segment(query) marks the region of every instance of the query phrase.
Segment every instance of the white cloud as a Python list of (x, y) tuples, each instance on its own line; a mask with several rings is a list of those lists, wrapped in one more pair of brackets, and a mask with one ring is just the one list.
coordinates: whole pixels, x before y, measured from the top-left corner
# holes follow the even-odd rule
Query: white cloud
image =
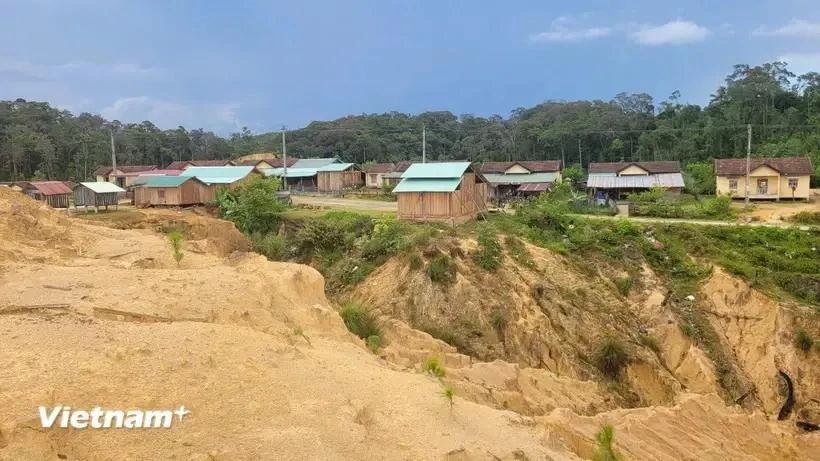
[(552, 21), (550, 29), (546, 31), (530, 35), (530, 40), (536, 42), (562, 42), (585, 41), (604, 37), (610, 35), (612, 30), (608, 27), (584, 27), (576, 18), (568, 16), (561, 16)]
[(669, 44), (683, 44), (696, 42), (704, 40), (709, 33), (708, 29), (693, 22), (682, 20), (675, 20), (656, 26), (651, 26), (645, 25), (630, 34), (631, 39), (640, 44), (654, 46)]
[(118, 120), (122, 122), (137, 123), (147, 120), (164, 129), (174, 128), (180, 125), (192, 127), (203, 127), (217, 131), (234, 130), (242, 128), (237, 114), (239, 103), (203, 104), (196, 104), (192, 105), (144, 96), (119, 98), (110, 105), (101, 110), (100, 115), (110, 120)]
[(814, 53), (787, 53), (780, 56), (775, 60), (786, 62), (790, 71), (794, 72), (795, 74), (800, 75), (810, 72), (820, 72), (820, 52)]
[(0, 72), (9, 73), (40, 80), (49, 80), (71, 78), (71, 79), (100, 80), (113, 78), (150, 79), (160, 79), (168, 76), (165, 71), (156, 67), (142, 65), (132, 61), (123, 61), (108, 63), (98, 63), (79, 60), (65, 62), (58, 64), (49, 64), (37, 63), (10, 56), (0, 57)]
[(762, 26), (754, 32), (755, 35), (788, 37), (803, 38), (820, 38), (820, 22), (812, 22), (796, 19), (785, 25), (775, 28)]

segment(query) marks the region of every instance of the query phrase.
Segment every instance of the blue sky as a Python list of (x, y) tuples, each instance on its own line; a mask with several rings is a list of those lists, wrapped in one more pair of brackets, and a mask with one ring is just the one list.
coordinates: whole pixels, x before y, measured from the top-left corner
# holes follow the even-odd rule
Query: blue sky
[(110, 0), (0, 0), (0, 99), (43, 100), (76, 113), (86, 111), (127, 122), (151, 120), (161, 127), (204, 127), (224, 135), (245, 125), (255, 132), (303, 126), (313, 120), (325, 120), (352, 114), (394, 111), (417, 113), (429, 110), (449, 110), (457, 114), (506, 115), (515, 107), (530, 106), (549, 99), (610, 99), (619, 92), (648, 92), (659, 102), (678, 89), (684, 100), (703, 105), (735, 63), (755, 64), (786, 58), (795, 72), (820, 71), (820, 11), (815, 0), (747, 1), (549, 1), (411, 0), (198, 1)]

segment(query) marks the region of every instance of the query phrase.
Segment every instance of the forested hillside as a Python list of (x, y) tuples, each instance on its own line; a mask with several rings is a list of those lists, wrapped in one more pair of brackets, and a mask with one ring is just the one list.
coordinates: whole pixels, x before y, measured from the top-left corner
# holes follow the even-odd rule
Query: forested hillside
[[(516, 108), (507, 116), (478, 117), (447, 112), (365, 114), (324, 122), (316, 122), (288, 133), (288, 152), (300, 157), (335, 156), (352, 162), (420, 159), (422, 126), (426, 126), (428, 159), (469, 159), (474, 161), (512, 159), (564, 159), (568, 164), (580, 162), (660, 159), (690, 161), (745, 155), (747, 122), (753, 125), (753, 153), (767, 156), (810, 155), (817, 169), (820, 163), (820, 73), (794, 75), (783, 62), (774, 62), (758, 66), (736, 65), (705, 107), (681, 103), (677, 92), (657, 104), (649, 94), (618, 94), (610, 101), (549, 101), (530, 108)], [(225, 139), (202, 129), (160, 129), (147, 120), (141, 123), (122, 123), (86, 113), (75, 115), (44, 102), (0, 101), (0, 180), (38, 177), (75, 180), (87, 178), (97, 165), (110, 164), (110, 137), (113, 132), (118, 159), (123, 164), (166, 164), (174, 160), (228, 158), (251, 153), (281, 150), (281, 134), (277, 132), (254, 135), (246, 129)]]

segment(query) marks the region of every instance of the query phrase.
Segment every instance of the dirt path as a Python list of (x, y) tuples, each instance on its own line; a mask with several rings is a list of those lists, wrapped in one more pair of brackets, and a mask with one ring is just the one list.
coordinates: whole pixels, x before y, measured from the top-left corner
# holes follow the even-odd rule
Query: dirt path
[(309, 196), (304, 196), (294, 195), (292, 197), (294, 205), (306, 205), (345, 208), (367, 211), (397, 212), (397, 202), (390, 202), (373, 200), (347, 199), (331, 197)]
[(657, 223), (663, 223), (670, 224), (679, 223), (699, 225), (722, 226), (741, 226), (764, 227), (778, 227), (782, 228), (795, 227), (801, 228), (809, 226), (800, 226), (785, 222), (754, 222), (744, 223), (737, 220), (728, 221), (683, 219), (667, 218), (623, 216), (588, 215), (574, 214), (572, 216), (581, 218), (613, 220), (622, 219), (627, 219), (638, 222)]

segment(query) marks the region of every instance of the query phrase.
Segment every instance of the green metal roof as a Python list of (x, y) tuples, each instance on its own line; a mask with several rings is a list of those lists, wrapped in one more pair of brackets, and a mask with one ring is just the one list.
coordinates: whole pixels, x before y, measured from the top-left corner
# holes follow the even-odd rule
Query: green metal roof
[[(311, 177), (317, 175), (317, 170), (314, 168), (298, 168), (289, 167), (287, 170), (287, 178)], [(284, 174), (284, 168), (269, 168), (271, 169), (266, 169), (262, 172), (266, 177), (271, 176), (282, 177)]]
[(542, 173), (518, 174), (509, 174), (487, 173), (481, 175), (491, 184), (518, 184), (555, 182), (558, 176), (557, 172), (540, 172)]
[(470, 162), (442, 162), (438, 163), (414, 163), (402, 174), (402, 178), (425, 178), (429, 179), (446, 178), (460, 178), (470, 166)]
[(460, 176), (456, 178), (405, 178), (393, 189), (392, 193), (413, 192), (452, 192), (457, 189), (462, 179)]
[(354, 163), (332, 163), (334, 164), (329, 164), (321, 167), (316, 170), (322, 172), (339, 172), (344, 171), (354, 166)]
[(177, 187), (189, 180), (195, 179), (194, 177), (186, 176), (147, 176), (142, 186), (149, 188), (154, 188)]
[(219, 167), (189, 167), (182, 172), (179, 177), (194, 177), (207, 184), (230, 184), (242, 179), (254, 170), (254, 166), (223, 166)]
[[(308, 168), (317, 169), (325, 166), (330, 164), (339, 163), (339, 158), (311, 158), (309, 159), (300, 159), (293, 164), (292, 168)], [(290, 167), (287, 169), (290, 170)]]

